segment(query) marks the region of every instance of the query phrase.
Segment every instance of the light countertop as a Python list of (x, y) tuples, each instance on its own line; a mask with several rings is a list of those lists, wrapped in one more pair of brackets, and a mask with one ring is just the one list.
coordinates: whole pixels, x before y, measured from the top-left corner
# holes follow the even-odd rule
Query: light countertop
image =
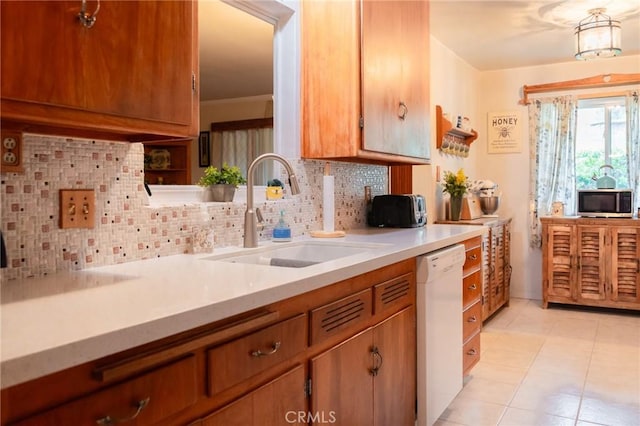
[[(312, 240), (329, 244), (370, 244), (375, 247), (357, 254), (302, 268), (287, 268), (207, 260), (214, 256), (255, 249), (216, 248), (213, 253), (176, 255), (76, 271), (63, 272), (44, 277), (10, 281), (2, 283), (0, 368), (1, 388), (7, 387), (185, 331), (253, 309), (314, 290), (375, 269), (451, 245), (484, 233), (486, 228), (472, 225), (428, 225), (424, 228), (402, 229), (366, 229), (350, 231), (345, 238)], [(260, 247), (271, 244), (283, 245), (287, 243), (261, 243)], [(293, 241), (302, 241), (310, 238), (297, 238)]]

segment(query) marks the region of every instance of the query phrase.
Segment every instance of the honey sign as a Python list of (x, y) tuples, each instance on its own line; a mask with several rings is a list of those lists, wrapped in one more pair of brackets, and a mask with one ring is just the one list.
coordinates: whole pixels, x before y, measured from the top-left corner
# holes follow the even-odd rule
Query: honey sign
[(521, 120), (518, 112), (499, 112), (497, 113), (489, 113), (487, 126), (488, 132), (488, 153), (517, 153), (521, 152)]

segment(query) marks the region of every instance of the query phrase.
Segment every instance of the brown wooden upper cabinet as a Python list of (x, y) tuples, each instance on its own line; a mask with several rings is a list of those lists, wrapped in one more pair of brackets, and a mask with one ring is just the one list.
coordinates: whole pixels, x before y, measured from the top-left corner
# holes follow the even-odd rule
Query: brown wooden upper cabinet
[[(77, 18), (82, 8), (82, 1), (1, 2), (1, 75), (1, 115), (4, 126), (10, 124), (24, 130), (58, 134), (100, 134), (116, 140), (146, 140), (167, 137), (188, 137), (197, 135), (199, 129), (197, 82), (198, 75), (197, 2), (185, 1), (102, 1), (94, 23), (89, 29)], [(98, 2), (87, 1), (85, 13), (94, 14)]]
[(430, 156), (429, 77), (429, 1), (393, 1), (355, 0), (336, 2), (306, 0), (301, 3), (301, 110), (302, 158), (326, 158), (387, 164), (428, 164)]

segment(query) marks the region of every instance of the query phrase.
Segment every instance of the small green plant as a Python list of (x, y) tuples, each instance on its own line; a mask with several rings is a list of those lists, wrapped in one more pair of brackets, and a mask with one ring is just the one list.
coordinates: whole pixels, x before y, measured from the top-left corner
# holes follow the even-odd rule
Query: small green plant
[(205, 187), (211, 186), (217, 184), (227, 184), (235, 186), (246, 183), (246, 179), (242, 175), (240, 169), (236, 166), (228, 166), (225, 162), (220, 170), (213, 166), (210, 166), (206, 168), (203, 175), (198, 182), (198, 185)]

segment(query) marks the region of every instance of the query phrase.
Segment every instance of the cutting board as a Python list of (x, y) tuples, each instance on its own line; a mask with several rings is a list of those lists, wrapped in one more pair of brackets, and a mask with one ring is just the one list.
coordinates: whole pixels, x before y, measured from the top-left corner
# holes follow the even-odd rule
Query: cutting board
[(462, 203), (461, 220), (470, 220), (480, 218), (483, 214), (478, 197), (474, 195), (463, 197)]

